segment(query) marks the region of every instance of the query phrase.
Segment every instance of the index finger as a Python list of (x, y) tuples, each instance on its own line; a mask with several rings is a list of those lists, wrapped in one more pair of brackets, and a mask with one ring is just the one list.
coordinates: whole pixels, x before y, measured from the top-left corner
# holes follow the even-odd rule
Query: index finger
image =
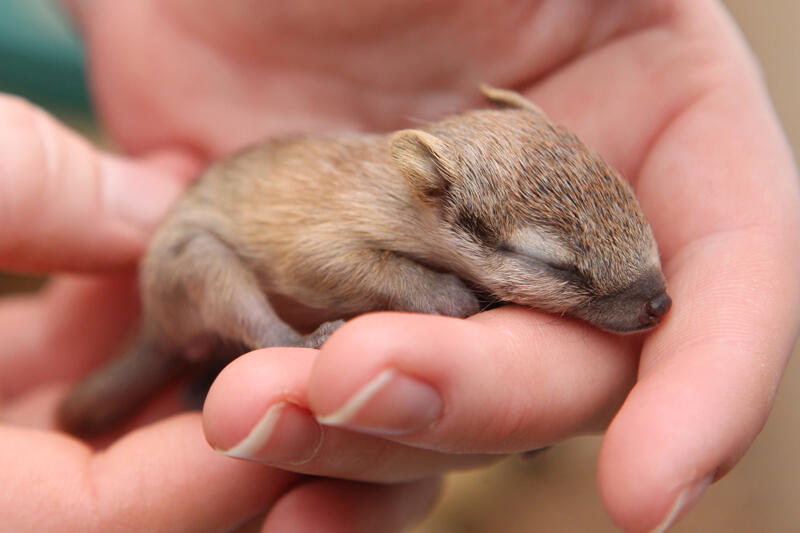
[(603, 429), (633, 383), (639, 344), (637, 337), (618, 338), (581, 323), (513, 306), (482, 313), (468, 320), (412, 314), (378, 313), (356, 318), (335, 332), (321, 349), (308, 382), (309, 406), (323, 424), (369, 433), (427, 449), (461, 453), (503, 453), (525, 451), (572, 436)]
[(797, 333), (800, 297), (797, 273), (800, 268), (800, 196), (793, 162), (754, 65), (748, 60), (737, 32), (716, 3), (689, 3), (694, 11), (696, 40), (715, 43), (717, 57), (706, 69), (715, 81), (694, 97), (660, 130), (642, 167), (638, 183), (639, 196), (652, 221), (663, 255), (674, 305), (669, 319), (649, 338), (642, 353), (639, 380), (609, 428), (600, 456), (600, 487), (605, 502), (617, 523), (630, 530), (665, 528), (690, 507), (710, 482), (722, 476), (735, 464), (764, 425)]

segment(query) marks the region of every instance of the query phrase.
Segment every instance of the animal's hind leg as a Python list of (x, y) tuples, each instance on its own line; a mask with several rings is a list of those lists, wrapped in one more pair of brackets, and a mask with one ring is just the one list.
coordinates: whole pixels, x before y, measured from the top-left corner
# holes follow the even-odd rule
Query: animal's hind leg
[[(88, 435), (108, 429), (132, 413), (169, 381), (189, 369), (186, 359), (205, 359), (204, 366), (213, 363), (209, 357), (220, 344), (216, 338), (221, 337), (250, 348), (296, 343), (301, 337), (275, 315), (253, 275), (230, 249), (212, 235), (192, 227), (173, 226), (155, 238), (142, 266), (141, 285), (144, 308), (141, 327), (130, 348), (78, 383), (61, 403), (58, 413), (59, 425), (73, 433)], [(240, 354), (230, 351), (230, 357)]]
[(181, 232), (174, 232), (175, 238), (162, 244), (148, 256), (142, 275), (145, 314), (163, 328), (168, 328), (178, 319), (180, 331), (171, 332), (181, 337), (181, 343), (210, 334), (252, 348), (295, 344), (301, 339), (300, 335), (280, 320), (272, 308), (255, 275), (228, 245), (211, 233), (196, 228)]
[[(163, 254), (158, 271), (150, 276), (148, 266), (143, 274), (144, 293), (161, 298), (170, 293), (185, 294), (184, 311), (196, 315), (189, 320), (190, 329), (183, 332), (184, 338), (197, 338), (196, 329), (215, 334), (225, 339), (214, 347), (211, 354), (205, 353), (209, 347), (201, 334), (199, 343), (190, 343), (188, 356), (199, 358), (210, 354), (214, 360), (205, 361), (184, 396), (185, 401), (196, 407), (201, 406), (210, 383), (221, 368), (248, 348), (283, 346), (319, 347), (342, 322), (327, 322), (309, 335), (301, 336), (278, 318), (253, 273), (229, 247), (217, 237), (209, 233), (193, 230), (165, 246), (161, 246), (153, 254)], [(170, 277), (163, 277), (164, 262), (169, 264)], [(168, 309), (159, 302), (154, 308)], [(161, 317), (160, 322), (169, 323), (168, 317)]]
[(296, 347), (319, 348), (335, 330), (344, 325), (345, 321), (343, 320), (336, 320), (323, 323), (314, 331), (302, 337), (291, 345)]

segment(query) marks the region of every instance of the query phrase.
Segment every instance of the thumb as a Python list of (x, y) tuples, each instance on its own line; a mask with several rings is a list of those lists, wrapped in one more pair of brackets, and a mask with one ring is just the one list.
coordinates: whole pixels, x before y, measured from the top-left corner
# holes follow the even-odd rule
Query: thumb
[(33, 105), (19, 98), (0, 94), (0, 252), (0, 268), (30, 271), (92, 271), (113, 269), (131, 264), (142, 253), (151, 231), (183, 188), (183, 180), (157, 166), (104, 153)]

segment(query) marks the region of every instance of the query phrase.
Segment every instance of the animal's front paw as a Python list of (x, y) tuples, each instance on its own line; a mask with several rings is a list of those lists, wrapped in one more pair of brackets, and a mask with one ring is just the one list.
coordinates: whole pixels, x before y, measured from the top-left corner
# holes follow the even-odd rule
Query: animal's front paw
[(437, 281), (437, 287), (428, 295), (423, 295), (423, 297), (427, 297), (432, 308), (430, 313), (456, 317), (467, 317), (475, 314), (480, 310), (479, 301), (475, 295), (458, 277), (448, 274), (442, 274)]

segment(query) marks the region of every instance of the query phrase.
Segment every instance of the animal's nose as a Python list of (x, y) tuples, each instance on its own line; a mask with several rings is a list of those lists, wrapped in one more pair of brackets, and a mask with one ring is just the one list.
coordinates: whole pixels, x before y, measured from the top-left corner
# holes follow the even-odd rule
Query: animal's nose
[(661, 293), (649, 300), (644, 306), (641, 318), (644, 325), (654, 325), (660, 322), (667, 313), (671, 307), (672, 301), (670, 297), (664, 292)]

